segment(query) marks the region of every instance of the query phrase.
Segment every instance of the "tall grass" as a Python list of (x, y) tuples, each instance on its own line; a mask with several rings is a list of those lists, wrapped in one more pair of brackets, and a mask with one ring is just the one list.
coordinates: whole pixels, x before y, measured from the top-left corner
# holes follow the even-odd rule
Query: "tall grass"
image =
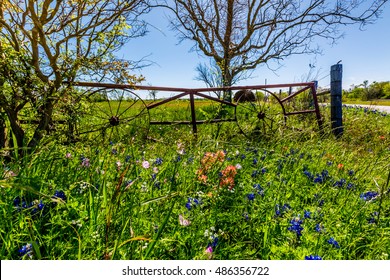
[[(198, 134), (196, 140), (188, 126), (151, 126), (152, 140), (129, 139), (119, 142), (98, 144), (88, 142), (63, 145), (52, 138), (27, 158), (4, 164), (0, 192), (0, 252), (2, 259), (301, 259), (311, 256), (318, 256), (324, 259), (389, 259), (390, 243), (389, 161), (390, 155), (390, 116), (357, 109), (344, 108), (345, 133), (339, 140), (334, 137), (327, 121), (323, 134), (319, 133), (315, 122), (309, 127), (297, 129), (287, 124), (271, 136), (249, 139), (240, 134), (235, 123), (207, 124), (198, 127)], [(322, 108), (325, 120), (329, 120), (329, 108)], [(175, 113), (184, 114), (180, 110), (175, 107)]]

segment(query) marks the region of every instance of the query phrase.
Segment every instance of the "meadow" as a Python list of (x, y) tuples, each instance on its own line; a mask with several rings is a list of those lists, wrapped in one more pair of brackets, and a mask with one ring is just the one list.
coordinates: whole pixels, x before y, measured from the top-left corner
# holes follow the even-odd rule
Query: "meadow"
[[(125, 129), (117, 140), (102, 142), (92, 139), (65, 145), (57, 138), (47, 137), (32, 155), (4, 163), (0, 183), (0, 259), (155, 259), (164, 260), (235, 259), (244, 260), (257, 259), (296, 260), (313, 259), (336, 260), (390, 260), (390, 114), (344, 106), (344, 135), (338, 139), (331, 133), (329, 107), (321, 108), (325, 123), (322, 134), (311, 116), (292, 121), (306, 123), (297, 130), (294, 125), (281, 126), (271, 134), (246, 137), (241, 134), (236, 122), (198, 125), (198, 134), (195, 138), (189, 126), (168, 125), (148, 127), (148, 139), (127, 136)], [(186, 115), (187, 106), (174, 106), (152, 116)], [(205, 106), (199, 113), (205, 115), (209, 112)]]

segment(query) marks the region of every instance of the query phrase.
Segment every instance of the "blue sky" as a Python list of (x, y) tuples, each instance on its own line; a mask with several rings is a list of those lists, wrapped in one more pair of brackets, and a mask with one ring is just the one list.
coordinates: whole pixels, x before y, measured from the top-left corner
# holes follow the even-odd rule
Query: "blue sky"
[[(328, 87), (330, 83), (329, 76), (330, 66), (342, 60), (343, 67), (343, 88), (348, 89), (352, 85), (359, 85), (365, 80), (372, 81), (390, 81), (390, 5), (387, 5), (378, 21), (373, 25), (366, 26), (365, 31), (359, 31), (359, 25), (344, 27), (345, 37), (332, 46), (326, 44), (322, 46), (323, 54), (318, 56), (298, 55), (283, 61), (283, 65), (275, 73), (264, 66), (260, 66), (253, 74), (253, 78), (240, 82), (240, 85), (260, 85), (265, 83), (270, 84), (300, 82), (304, 80), (309, 71), (309, 64), (314, 64), (317, 77), (320, 87)], [(121, 57), (128, 59), (138, 59), (144, 56), (154, 64), (142, 69), (141, 73), (146, 79), (144, 85), (180, 87), (205, 87), (204, 83), (193, 79), (196, 75), (195, 68), (199, 62), (208, 62), (209, 60), (194, 51), (190, 51), (194, 42), (186, 41), (180, 43), (168, 26), (168, 20), (163, 11), (153, 11), (145, 17), (150, 24), (150, 31), (147, 36), (133, 40), (122, 50)]]

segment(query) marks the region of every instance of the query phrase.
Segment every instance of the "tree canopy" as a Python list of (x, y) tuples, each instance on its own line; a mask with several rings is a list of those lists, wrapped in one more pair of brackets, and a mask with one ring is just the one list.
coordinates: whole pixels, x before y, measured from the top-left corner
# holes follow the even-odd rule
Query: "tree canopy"
[(387, 0), (381, 0), (367, 1), (363, 0), (343, 1), (307, 0), (219, 0), (178, 0), (174, 1), (163, 1), (162, 5), (169, 8), (174, 14), (171, 20), (172, 28), (177, 31), (180, 40), (194, 40), (194, 48), (214, 60), (221, 70), (224, 86), (230, 86), (236, 77), (240, 75), (245, 71), (254, 69), (261, 64), (267, 64), (272, 61), (279, 61), (294, 54), (313, 53), (318, 53), (320, 49), (315, 42), (318, 38), (324, 38), (333, 42), (342, 36), (340, 27), (344, 25), (357, 24), (363, 26), (374, 22)]
[[(2, 54), (1, 65), (8, 65), (16, 64), (19, 68), (5, 67), (0, 74), (0, 107), (11, 123), (12, 131), (17, 137), (19, 146), (35, 146), (41, 139), (51, 120), (54, 106), (67, 94), (63, 81), (71, 82), (78, 78), (85, 78), (96, 81), (133, 82), (137, 80), (136, 76), (130, 74), (129, 70), (138, 67), (136, 63), (116, 58), (113, 54), (132, 38), (145, 35), (146, 31), (145, 23), (139, 20), (139, 16), (148, 11), (147, 0), (116, 1), (110, 0), (10, 0), (0, 2), (0, 50)], [(18, 118), (19, 113), (28, 103), (35, 111), (35, 116), (38, 121), (32, 137), (27, 141), (25, 133)], [(27, 82), (34, 80), (34, 86)]]

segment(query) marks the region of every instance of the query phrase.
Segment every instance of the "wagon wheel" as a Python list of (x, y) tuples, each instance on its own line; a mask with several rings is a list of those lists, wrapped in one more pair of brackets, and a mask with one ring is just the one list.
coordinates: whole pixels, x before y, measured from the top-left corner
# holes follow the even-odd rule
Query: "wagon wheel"
[(130, 90), (126, 89), (100, 89), (83, 96), (86, 103), (86, 109), (78, 121), (74, 133), (76, 140), (92, 140), (96, 142), (107, 143), (125, 141), (131, 141), (137, 139), (146, 139), (149, 129), (149, 112), (144, 101), (137, 95)]
[(238, 126), (241, 132), (248, 138), (272, 135), (286, 123), (286, 118), (282, 104), (276, 96), (271, 92), (265, 90), (266, 94), (258, 91), (249, 99), (248, 96), (242, 95), (237, 101), (237, 105), (235, 110), (235, 114)]

